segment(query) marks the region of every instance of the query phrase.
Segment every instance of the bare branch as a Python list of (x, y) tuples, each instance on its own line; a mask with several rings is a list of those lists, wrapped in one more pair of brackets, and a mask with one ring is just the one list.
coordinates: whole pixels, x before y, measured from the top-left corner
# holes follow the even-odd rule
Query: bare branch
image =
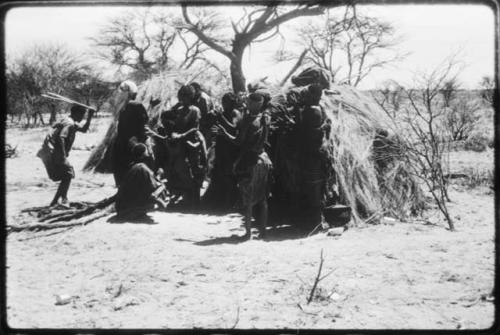
[(222, 46), (218, 44), (211, 38), (204, 33), (204, 32), (199, 29), (197, 25), (193, 23), (189, 17), (187, 10), (187, 7), (184, 3), (182, 6), (182, 11), (183, 17), (185, 21), (188, 25), (187, 29), (191, 32), (195, 34), (198, 38), (211, 48), (227, 57), (232, 60), (236, 58), (233, 53), (226, 49)]
[(301, 65), (305, 57), (308, 52), (308, 49), (304, 49), (304, 50), (300, 55), (297, 61), (292, 68), (288, 73), (283, 79), (280, 83), (280, 86), (283, 86), (287, 81), (293, 74)]
[(307, 301), (308, 305), (311, 302), (314, 296), (315, 291), (319, 282), (321, 279), (320, 278), (324, 260), (323, 255), (323, 249), (321, 249), (320, 256), (320, 262), (317, 275), (315, 279), (311, 290)]

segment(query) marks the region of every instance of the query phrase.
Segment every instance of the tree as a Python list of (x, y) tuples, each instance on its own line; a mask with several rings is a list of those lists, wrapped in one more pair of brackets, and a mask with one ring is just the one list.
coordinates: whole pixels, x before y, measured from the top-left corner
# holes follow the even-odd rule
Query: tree
[(397, 114), (400, 109), (403, 97), (404, 88), (394, 80), (388, 80), (383, 83), (383, 87), (371, 94), (375, 100), (386, 112), (386, 113), (390, 113), (391, 118), (396, 118)]
[[(175, 24), (180, 19), (171, 13), (149, 9), (139, 10), (129, 10), (111, 19), (100, 31), (98, 36), (91, 39), (100, 50), (99, 56), (118, 66), (120, 70), (124, 67), (132, 71), (133, 77), (139, 81), (149, 78), (151, 74), (174, 68), (188, 69), (198, 60), (202, 59), (202, 55), (208, 48), (204, 46), (202, 42), (197, 40), (193, 41), (183, 36), (184, 31)], [(179, 61), (174, 58), (174, 51), (184, 50), (183, 58)]]
[(235, 92), (246, 91), (246, 81), (242, 67), (242, 61), (244, 53), (251, 44), (268, 40), (279, 34), (280, 25), (295, 18), (303, 16), (315, 16), (323, 13), (325, 9), (317, 5), (298, 5), (291, 9), (285, 9), (272, 4), (265, 7), (253, 7), (251, 11), (244, 7), (244, 15), (237, 21), (231, 21), (231, 26), (233, 34), (231, 37), (223, 37), (224, 21), (213, 11), (199, 11), (194, 20), (188, 12), (187, 5), (183, 4), (182, 10), (185, 25), (181, 26), (197, 36), (197, 38), (209, 47), (229, 59), (230, 63), (230, 71), (233, 89)]
[[(91, 39), (100, 50), (99, 56), (104, 59), (108, 60), (120, 68), (127, 67), (137, 73), (137, 75), (146, 78), (155, 70), (167, 68), (170, 60), (169, 51), (174, 41), (176, 33), (174, 28), (169, 25), (169, 17), (161, 14), (154, 15), (149, 9), (139, 11), (133, 9), (111, 19), (108, 24), (101, 29), (97, 37)], [(160, 29), (153, 31), (151, 24), (154, 22), (160, 23), (156, 26)]]
[(479, 85), (480, 87), (481, 97), (491, 106), (493, 106), (494, 95), (495, 91), (495, 83), (493, 78), (489, 76), (483, 76)]
[(450, 107), (450, 102), (457, 97), (457, 93), (460, 87), (460, 83), (458, 82), (456, 78), (451, 78), (443, 83), (443, 85), (440, 91), (442, 95), (445, 107)]
[(80, 100), (85, 104), (96, 108), (96, 113), (100, 110), (103, 105), (108, 99), (119, 84), (118, 82), (110, 82), (104, 81), (98, 73), (93, 72), (89, 72), (83, 76), (82, 81), (76, 84), (73, 88), (69, 90), (70, 96), (74, 97), (75, 100)]
[(60, 94), (64, 94), (82, 80), (87, 72), (89, 71), (89, 67), (82, 63), (78, 57), (63, 45), (52, 44), (36, 45), (26, 51), (20, 56), (8, 63), (6, 72), (7, 82), (7, 91), (10, 114), (26, 115), (27, 125), (29, 125), (32, 118), (35, 125), (38, 118), (43, 125), (42, 111), (46, 110), (50, 111), (50, 123), (54, 122), (57, 111), (58, 103), (44, 98), (39, 95), (48, 91)]
[(446, 136), (445, 131), (442, 125), (446, 109), (442, 101), (438, 98), (444, 83), (458, 75), (460, 68), (453, 56), (447, 59), (433, 70), (426, 73), (418, 73), (414, 79), (413, 88), (403, 90), (405, 98), (408, 102), (402, 110), (404, 114), (403, 122), (406, 129), (399, 129), (397, 133), (401, 136), (406, 136), (405, 147), (401, 154), (408, 160), (408, 166), (413, 169), (412, 173), (419, 178), (428, 188), (436, 204), (448, 223), (450, 230), (454, 230), (454, 224), (447, 206), (449, 199), (445, 177), (444, 159), (448, 144), (444, 140)]
[(472, 100), (469, 98), (462, 96), (452, 101), (449, 109), (448, 107), (445, 117), (445, 125), (450, 135), (452, 140), (456, 141), (465, 140), (470, 136), (480, 118), (478, 112), (481, 108), (480, 103), (476, 100)]
[(346, 83), (355, 87), (375, 69), (384, 67), (402, 59), (406, 56), (399, 53), (392, 49), (401, 41), (395, 34), (395, 30), (392, 25), (379, 19), (358, 13), (356, 6), (352, 5), (345, 8), (343, 15), (335, 15), (328, 9), (323, 21), (319, 23), (313, 23), (298, 30), (299, 34), (299, 44), (309, 50), (306, 60), (307, 63), (317, 66), (329, 72), (333, 81)]

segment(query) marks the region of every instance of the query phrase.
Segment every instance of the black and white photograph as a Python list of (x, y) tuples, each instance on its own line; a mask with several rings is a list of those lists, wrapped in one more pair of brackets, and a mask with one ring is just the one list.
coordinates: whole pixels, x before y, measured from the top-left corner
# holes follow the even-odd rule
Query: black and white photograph
[(134, 330), (140, 334), (174, 330), (237, 332), (243, 330), (268, 330), (295, 334), (309, 330), (476, 330), (493, 331), (496, 324), (495, 289), (496, 240), (495, 199), (495, 107), (498, 101), (497, 54), (498, 6), (493, 2), (270, 2), (45, 2), (14, 3), (3, 8), (4, 89), (5, 291), (3, 330), (13, 333), (58, 329), (90, 334), (101, 329)]

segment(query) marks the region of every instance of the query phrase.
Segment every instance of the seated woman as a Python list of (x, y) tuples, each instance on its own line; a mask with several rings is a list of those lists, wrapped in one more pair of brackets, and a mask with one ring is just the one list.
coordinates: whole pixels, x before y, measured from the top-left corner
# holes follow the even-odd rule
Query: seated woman
[(156, 202), (165, 207), (165, 205), (158, 196), (164, 186), (156, 180), (153, 172), (146, 163), (148, 158), (146, 145), (139, 143), (132, 148), (132, 156), (133, 160), (120, 185), (116, 198), (116, 205), (117, 217), (121, 219), (137, 219), (145, 216), (148, 211), (153, 209)]

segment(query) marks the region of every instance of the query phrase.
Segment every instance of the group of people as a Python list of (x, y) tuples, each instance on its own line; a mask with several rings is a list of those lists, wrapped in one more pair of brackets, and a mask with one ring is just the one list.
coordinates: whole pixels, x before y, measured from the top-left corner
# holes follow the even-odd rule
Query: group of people
[[(124, 81), (119, 88), (126, 93), (128, 101), (119, 113), (116, 134), (112, 148), (112, 170), (118, 190), (116, 197), (117, 216), (127, 218), (143, 215), (157, 204), (166, 208), (166, 199), (172, 203), (181, 198), (180, 205), (191, 210), (199, 209), (202, 201), (200, 197), (203, 181), (209, 176), (210, 186), (202, 199), (208, 208), (229, 208), (235, 205), (236, 199), (244, 215), (245, 239), (251, 238), (251, 223), (254, 216), (261, 237), (265, 237), (268, 218), (268, 198), (271, 190), (272, 168), (270, 134), (274, 112), (269, 91), (261, 87), (249, 87), (248, 94), (225, 93), (221, 98), (222, 111), (216, 111), (209, 97), (196, 82), (182, 86), (177, 93), (178, 103), (168, 110), (161, 112), (157, 125), (150, 125), (148, 114), (143, 104), (136, 101), (137, 87), (132, 81)], [(308, 80), (306, 76), (294, 78), (296, 85), (306, 87), (290, 91), (287, 97), (286, 117), (294, 126), (300, 141), (298, 147), (300, 168), (304, 173), (304, 192), (312, 210), (315, 222), (322, 222), (321, 208), (324, 191), (324, 170), (321, 149), (323, 141), (328, 132), (326, 116), (319, 104), (323, 89), (328, 87), (328, 81), (320, 81), (317, 74)], [(80, 125), (86, 109), (74, 105), (69, 117), (56, 125), (46, 139), (39, 154), (45, 164), (50, 179), (62, 181), (51, 205), (67, 202), (67, 191), (74, 172), (67, 159), (76, 131), (87, 132), (94, 110), (89, 110), (86, 124)], [(207, 176), (209, 164), (211, 173)], [(214, 161), (209, 162), (209, 155)]]

